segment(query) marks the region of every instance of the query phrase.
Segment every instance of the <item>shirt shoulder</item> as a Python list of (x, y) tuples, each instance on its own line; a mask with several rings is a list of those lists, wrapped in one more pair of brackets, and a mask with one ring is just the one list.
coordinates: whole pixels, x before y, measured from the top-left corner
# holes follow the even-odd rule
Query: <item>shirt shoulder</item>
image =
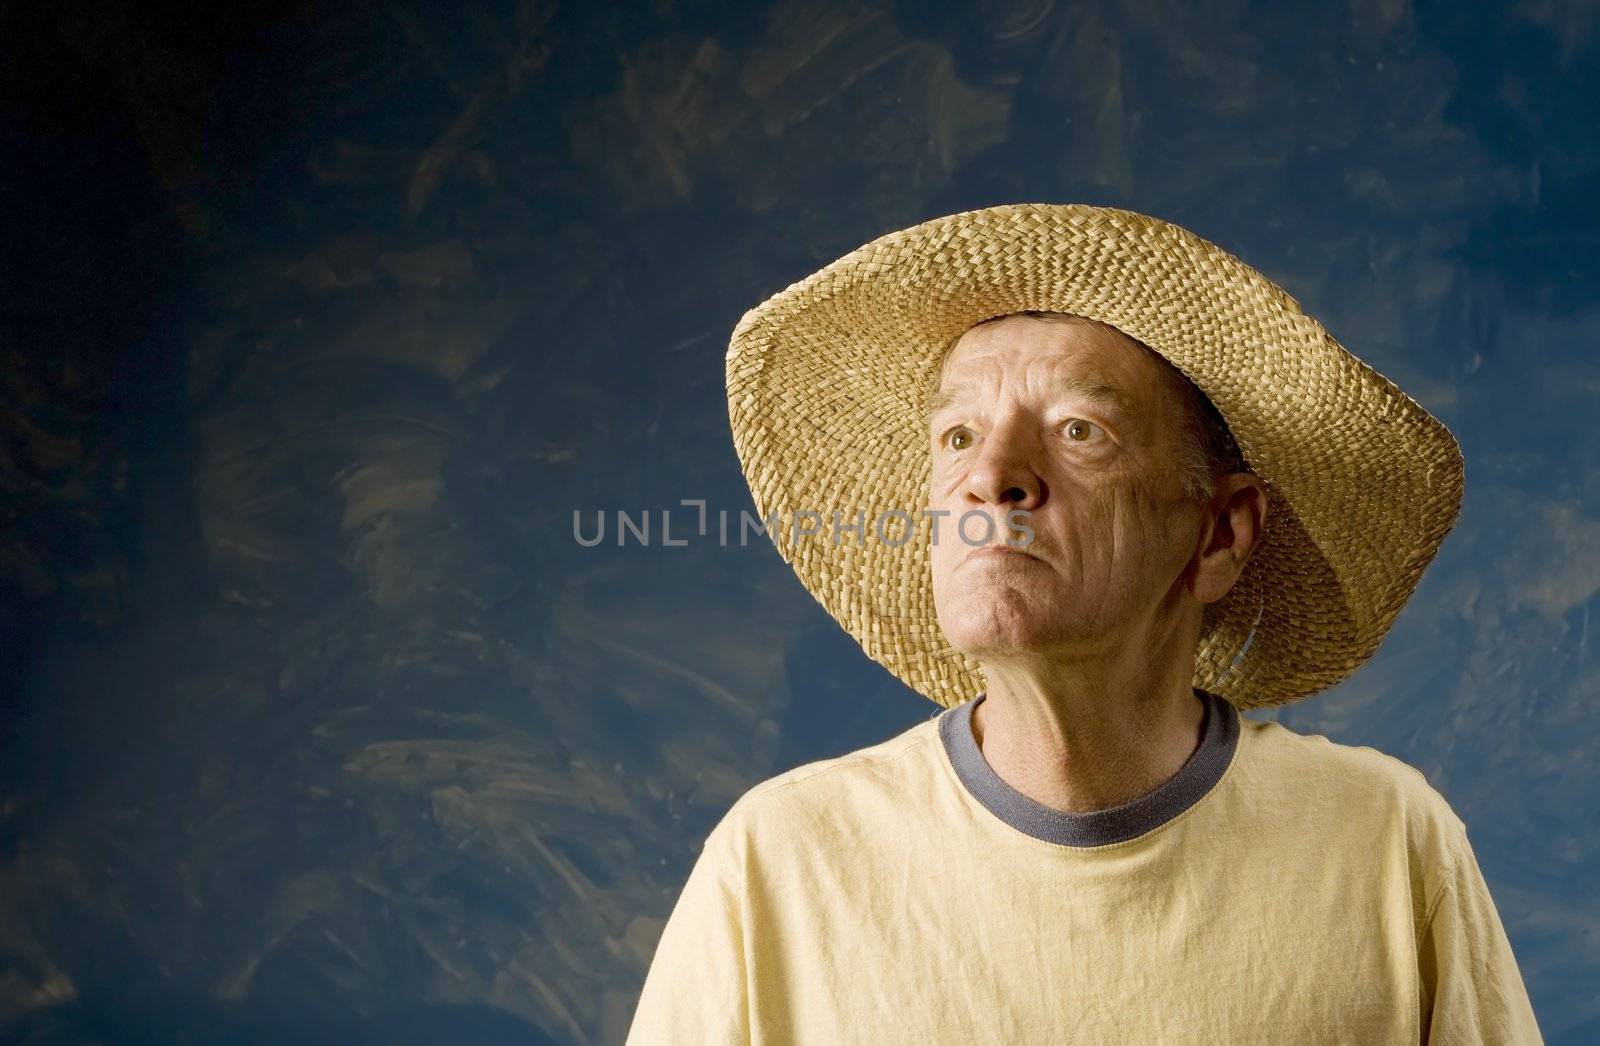
[(941, 758), (936, 716), (918, 723), (885, 740), (836, 756), (807, 762), (759, 782), (742, 793), (712, 831), (705, 846), (720, 850), (722, 860), (741, 870), (752, 852), (760, 851), (769, 855), (787, 845), (848, 845), (851, 838), (862, 837), (916, 809), (922, 794), (937, 783), (937, 759)]
[(1435, 899), (1468, 845), (1465, 825), (1446, 797), (1420, 770), (1399, 758), (1371, 746), (1340, 743), (1320, 734), (1300, 733), (1275, 722), (1261, 722), (1241, 717), (1242, 742), (1252, 754), (1242, 785), (1281, 808), (1324, 826), (1335, 825), (1373, 841), (1403, 837), (1417, 894), (1425, 902)]
[(1372, 746), (1344, 744), (1322, 734), (1297, 732), (1277, 722), (1259, 721), (1240, 717), (1245, 741), (1254, 751), (1254, 760), (1266, 773), (1303, 778), (1320, 790), (1334, 789), (1341, 799), (1356, 795), (1383, 796), (1417, 806), (1419, 812), (1447, 820), (1458, 819), (1444, 796), (1417, 767)]

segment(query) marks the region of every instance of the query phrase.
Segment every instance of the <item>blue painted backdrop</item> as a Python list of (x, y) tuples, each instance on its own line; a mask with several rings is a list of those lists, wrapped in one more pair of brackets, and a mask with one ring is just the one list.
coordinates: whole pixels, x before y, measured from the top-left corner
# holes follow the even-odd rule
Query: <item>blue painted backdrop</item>
[(1381, 749), (1420, 768), (1465, 819), (1551, 1042), (1600, 1040), (1596, 665), (1587, 637), (1600, 571), (1596, 438), (1600, 160), (1595, 4), (1057, 2), (716, 4), (695, 0), (556, 6), (502, 3), (301, 4), (247, 13), (195, 8), (0, 10), (6, 39), (29, 44), (6, 64), (3, 324), (4, 722), (0, 766), (0, 1030), (19, 1041), (620, 1041), (663, 920), (706, 830), (746, 787), (791, 766), (880, 741), (936, 710), (867, 660), (808, 596), (766, 542), (580, 546), (571, 513), (747, 509), (721, 395), (725, 341), (743, 309), (861, 242), (928, 217), (1008, 200), (1126, 205), (1173, 220), (1229, 248), (1282, 283), (1344, 343), (1449, 424), (1468, 459), (1464, 515), (1376, 658), (1344, 685), (1276, 713), (1290, 728)]

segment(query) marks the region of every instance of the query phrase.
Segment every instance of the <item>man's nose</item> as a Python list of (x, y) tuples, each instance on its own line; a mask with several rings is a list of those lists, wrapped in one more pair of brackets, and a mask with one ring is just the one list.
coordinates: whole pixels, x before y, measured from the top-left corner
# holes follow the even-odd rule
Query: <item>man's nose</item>
[(1002, 505), (1008, 509), (1035, 510), (1046, 495), (1046, 486), (1036, 470), (1031, 456), (1035, 449), (1031, 441), (1011, 427), (995, 429), (988, 435), (967, 478), (967, 495), (983, 504)]

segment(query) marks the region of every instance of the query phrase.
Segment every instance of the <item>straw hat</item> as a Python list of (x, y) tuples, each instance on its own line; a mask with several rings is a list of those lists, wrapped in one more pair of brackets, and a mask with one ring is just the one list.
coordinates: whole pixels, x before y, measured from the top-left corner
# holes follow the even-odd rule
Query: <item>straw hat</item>
[(725, 360), (733, 444), (762, 518), (778, 525), (768, 533), (808, 590), (868, 653), (910, 687), (947, 708), (973, 697), (985, 687), (979, 664), (946, 643), (934, 613), (926, 508), (930, 463), (922, 410), (933, 370), (961, 333), (984, 319), (1029, 310), (1073, 312), (1114, 326), (1164, 356), (1210, 397), (1269, 496), (1267, 523), (1246, 568), (1229, 594), (1206, 608), (1193, 683), (1244, 708), (1282, 705), (1334, 685), (1371, 657), (1458, 516), (1463, 488), (1463, 458), (1450, 430), (1394, 384), (1343, 348), (1282, 289), (1223, 249), (1177, 226), (1132, 211), (1079, 205), (1018, 204), (954, 214), (880, 237), (767, 299), (738, 322)]

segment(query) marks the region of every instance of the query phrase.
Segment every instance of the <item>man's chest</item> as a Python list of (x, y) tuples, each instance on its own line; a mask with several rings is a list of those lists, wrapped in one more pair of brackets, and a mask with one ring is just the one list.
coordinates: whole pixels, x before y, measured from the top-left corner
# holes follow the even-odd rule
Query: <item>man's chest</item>
[(1084, 875), (996, 860), (885, 861), (864, 852), (856, 864), (782, 870), (750, 899), (752, 1025), (770, 1041), (1294, 1043), (1415, 1043), (1418, 1028), (1414, 908), (1402, 868), (1390, 868), (1385, 853), (1335, 856), (1300, 846), (1227, 862), (1197, 858), (1190, 867), (1166, 861)]

